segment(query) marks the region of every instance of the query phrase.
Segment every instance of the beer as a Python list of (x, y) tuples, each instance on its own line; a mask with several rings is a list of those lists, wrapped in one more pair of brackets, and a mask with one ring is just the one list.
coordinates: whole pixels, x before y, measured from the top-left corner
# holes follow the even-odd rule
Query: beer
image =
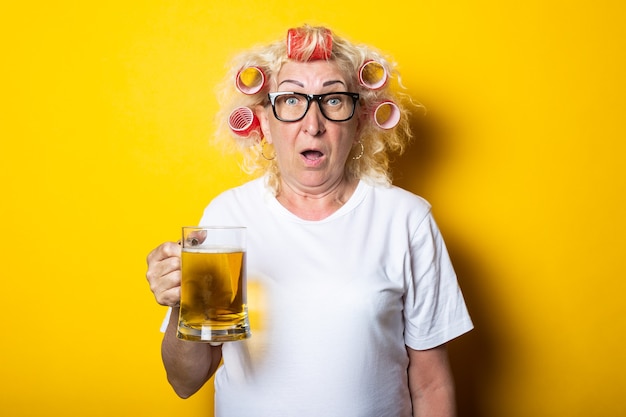
[(244, 339), (250, 335), (247, 314), (245, 277), (246, 271), (245, 251), (237, 248), (182, 248), (182, 277), (180, 310), (178, 330), (178, 337), (185, 340), (213, 342), (218, 342)]

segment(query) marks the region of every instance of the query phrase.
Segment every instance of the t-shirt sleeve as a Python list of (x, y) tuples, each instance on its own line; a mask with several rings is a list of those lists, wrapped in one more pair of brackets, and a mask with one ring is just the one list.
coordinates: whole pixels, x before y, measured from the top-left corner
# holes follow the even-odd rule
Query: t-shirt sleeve
[(169, 323), (172, 312), (172, 308), (170, 307), (168, 307), (164, 319), (163, 319), (161, 324), (160, 331), (163, 333), (165, 333)]
[(406, 279), (406, 290), (404, 302), (405, 332), (405, 344), (409, 347), (416, 350), (426, 350), (443, 344), (471, 330), (473, 326), (446, 247), (439, 230), (430, 212), (419, 224), (411, 239), (411, 270)]

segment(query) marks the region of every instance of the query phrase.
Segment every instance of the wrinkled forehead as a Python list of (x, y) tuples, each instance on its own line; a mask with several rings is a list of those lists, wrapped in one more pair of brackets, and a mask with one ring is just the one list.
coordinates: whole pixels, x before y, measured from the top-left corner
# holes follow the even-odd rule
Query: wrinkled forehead
[(323, 88), (332, 85), (341, 85), (345, 88), (352, 88), (357, 80), (347, 74), (335, 60), (319, 60), (307, 62), (302, 62), (287, 60), (282, 66), (272, 81), (272, 88), (285, 89), (286, 85), (298, 86), (304, 88)]

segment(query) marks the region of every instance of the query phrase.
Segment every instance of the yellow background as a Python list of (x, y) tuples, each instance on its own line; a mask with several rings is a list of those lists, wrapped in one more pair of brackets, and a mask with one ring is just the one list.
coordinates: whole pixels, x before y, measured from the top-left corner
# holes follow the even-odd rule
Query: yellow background
[(625, 232), (625, 95), (626, 8), (621, 1), (445, 1), (375, 2), (324, 0), (296, 4), (291, 1), (131, 1), (85, 2), (15, 2), (0, 12), (2, 71), (0, 125), (2, 323), (0, 409), (5, 416), (207, 416), (212, 403), (210, 386), (189, 400), (177, 399), (167, 384), (160, 361), (160, 323), (165, 309), (155, 304), (144, 277), (146, 252), (165, 239), (177, 239), (180, 225), (197, 223), (204, 206), (219, 192), (244, 180), (232, 158), (222, 156), (209, 146), (217, 104), (214, 89), (232, 52), (285, 35), (286, 28), (304, 23), (325, 24), (353, 40), (376, 45), (396, 57), (410, 94), (429, 108), (428, 117), (413, 120), (418, 137), (408, 153), (394, 164), (397, 183), (431, 200), (459, 274), (477, 330), (451, 344), (451, 355), (458, 384), (460, 416), (501, 417), (626, 416)]

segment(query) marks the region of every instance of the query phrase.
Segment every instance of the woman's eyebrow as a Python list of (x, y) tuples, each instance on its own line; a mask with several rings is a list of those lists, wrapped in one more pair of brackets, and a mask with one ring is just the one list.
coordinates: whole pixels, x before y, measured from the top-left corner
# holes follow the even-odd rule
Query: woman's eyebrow
[[(278, 86), (280, 86), (285, 83), (292, 84), (294, 84), (300, 87), (304, 88), (304, 84), (296, 80), (287, 79), (282, 81), (281, 81)], [(331, 80), (323, 83), (324, 88), (325, 87), (336, 84), (341, 84), (345, 86), (344, 82), (340, 80)]]
[(284, 81), (280, 82), (278, 86), (280, 86), (285, 83), (291, 83), (303, 88), (305, 88), (304, 87), (303, 83), (299, 82), (299, 81), (287, 79), (288, 80), (282, 80)]
[(332, 81), (328, 81), (323, 84), (324, 87), (329, 86), (335, 84), (341, 84), (345, 86), (345, 83), (343, 81), (339, 80), (330, 80)]

